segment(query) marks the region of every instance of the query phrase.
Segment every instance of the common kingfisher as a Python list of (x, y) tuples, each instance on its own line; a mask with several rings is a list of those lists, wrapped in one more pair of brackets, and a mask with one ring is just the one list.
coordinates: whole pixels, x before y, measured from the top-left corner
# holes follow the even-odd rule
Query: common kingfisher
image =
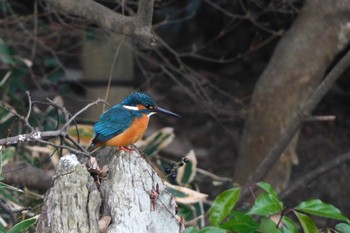
[(95, 136), (93, 140), (92, 139), (91, 149), (103, 146), (109, 146), (118, 147), (123, 150), (130, 151), (127, 146), (131, 145), (141, 139), (147, 128), (150, 116), (157, 113), (163, 113), (174, 116), (179, 117), (179, 115), (159, 107), (154, 102), (150, 96), (144, 93), (134, 92), (129, 95), (125, 100), (106, 111), (101, 115), (99, 121), (94, 126)]

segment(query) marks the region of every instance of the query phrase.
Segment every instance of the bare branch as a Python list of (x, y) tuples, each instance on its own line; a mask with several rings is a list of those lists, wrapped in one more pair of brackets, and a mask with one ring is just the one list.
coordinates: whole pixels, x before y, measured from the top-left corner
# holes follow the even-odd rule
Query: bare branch
[(51, 184), (54, 171), (48, 172), (41, 169), (35, 167), (30, 164), (22, 162), (18, 162), (14, 163), (3, 165), (3, 171), (2, 175), (4, 178), (4, 182), (8, 184), (16, 184), (14, 185), (20, 184), (31, 187), (36, 188), (42, 191), (47, 191)]
[(140, 28), (143, 27), (150, 27), (152, 24), (153, 12), (154, 0), (139, 0), (137, 15), (137, 24)]
[(26, 117), (25, 116), (24, 121), (27, 127), (29, 127), (31, 131), (34, 131), (34, 129), (29, 122), (29, 118), (31, 114), (32, 108), (32, 103), (31, 96), (29, 92), (30, 91), (26, 91), (26, 96), (27, 94), (29, 107)]
[(311, 182), (320, 176), (333, 169), (345, 163), (350, 161), (350, 152), (348, 152), (338, 157), (324, 165), (319, 167), (311, 172), (302, 177), (295, 182), (285, 190), (285, 191), (281, 193), (280, 197), (283, 199), (287, 197), (300, 188)]
[[(41, 132), (41, 131), (30, 126), (29, 119), (31, 112), (31, 108), (33, 104), (40, 103), (37, 101), (31, 101), (29, 92), (27, 93), (29, 100), (29, 109), (27, 115), (25, 117), (6, 107), (2, 106), (5, 110), (9, 111), (21, 119), (25, 124), (25, 125), (31, 129), (30, 133), (23, 134), (11, 137), (0, 139), (0, 145), (10, 145), (17, 144), (21, 142), (37, 142), (52, 146), (56, 148), (66, 149), (76, 154), (88, 156), (89, 152), (84, 148), (69, 135), (68, 129), (70, 125), (78, 116), (89, 108), (99, 103), (104, 103), (108, 105), (105, 100), (99, 99), (87, 105), (69, 118), (70, 114), (69, 113), (64, 106), (61, 106), (52, 101), (48, 99), (49, 103), (39, 102), (42, 104), (49, 104), (53, 106), (62, 111), (65, 117), (66, 123), (60, 128), (56, 130), (48, 131)], [(57, 145), (46, 140), (56, 137), (64, 138), (71, 142), (78, 150), (70, 146), (62, 145)]]
[(101, 99), (99, 99), (87, 105), (72, 116), (65, 124), (62, 128), (65, 128), (69, 126), (74, 119), (76, 119), (76, 117), (85, 111), (89, 108), (99, 103), (103, 103), (107, 104), (105, 100)]
[[(117, 13), (106, 7), (94, 1), (90, 0), (77, 0), (73, 1), (67, 0), (47, 0), (48, 3), (54, 7), (67, 13), (84, 18), (93, 22), (114, 32), (123, 34), (129, 36), (135, 36), (149, 44), (155, 40), (155, 35), (151, 33), (151, 24), (153, 12), (153, 8), (154, 0), (139, 0), (139, 9), (137, 15), (133, 16), (127, 16)], [(140, 21), (145, 20), (142, 22)]]

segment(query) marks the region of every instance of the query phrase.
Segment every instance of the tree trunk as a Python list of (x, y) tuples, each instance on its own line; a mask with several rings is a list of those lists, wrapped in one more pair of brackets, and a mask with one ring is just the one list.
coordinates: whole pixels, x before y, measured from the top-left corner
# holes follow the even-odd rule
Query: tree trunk
[(62, 158), (57, 169), (57, 172), (54, 178), (52, 186), (47, 193), (44, 202), (38, 222), (36, 230), (43, 233), (49, 232), (53, 233), (70, 232), (92, 232), (94, 233), (99, 232), (98, 224), (99, 218), (99, 211), (101, 203), (101, 196), (96, 186), (92, 176), (88, 173), (85, 167), (79, 163), (75, 155), (69, 155)]
[[(257, 82), (252, 98), (251, 109), (248, 115), (243, 135), (239, 157), (237, 162), (234, 176), (238, 183), (244, 184), (248, 177), (271, 149), (277, 139), (283, 134), (285, 127), (293, 118), (299, 106), (312, 95), (313, 91), (317, 87), (334, 58), (348, 43), (349, 37), (350, 1), (344, 0), (325, 0), (321, 1), (315, 0), (308, 0), (298, 18), (279, 43), (267, 67)], [(291, 168), (291, 159), (287, 156), (294, 154), (296, 142), (287, 148), (284, 154), (265, 179), (279, 189), (283, 189), (287, 184)]]
[[(107, 177), (101, 180), (100, 188), (98, 189), (92, 177), (87, 171), (85, 167), (78, 163), (74, 155), (70, 155), (62, 158), (58, 168), (58, 172), (51, 188), (46, 197), (40, 218), (37, 225), (37, 232), (100, 232), (104, 228), (103, 225), (107, 223), (108, 228), (105, 232), (153, 232), (157, 233), (170, 232), (180, 232), (180, 224), (175, 215), (176, 204), (171, 194), (166, 191), (164, 183), (152, 168), (141, 156), (136, 150), (130, 153), (122, 152), (115, 155), (115, 149), (107, 148), (102, 150), (98, 153), (99, 165), (107, 164), (109, 172)], [(111, 219), (111, 223), (108, 227), (108, 221), (102, 222), (106, 219)], [(157, 194), (157, 186), (159, 191)]]

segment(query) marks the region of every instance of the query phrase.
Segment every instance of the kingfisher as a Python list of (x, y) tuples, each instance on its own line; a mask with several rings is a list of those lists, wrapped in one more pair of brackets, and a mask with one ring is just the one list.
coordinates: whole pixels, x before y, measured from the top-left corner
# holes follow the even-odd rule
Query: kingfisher
[(150, 116), (159, 113), (163, 113), (172, 116), (181, 117), (177, 114), (157, 106), (151, 97), (144, 93), (134, 92), (121, 102), (103, 113), (100, 117), (99, 121), (96, 122), (94, 126), (95, 135), (92, 141), (91, 148), (92, 149), (103, 146), (119, 147), (119, 149), (130, 152), (128, 146), (133, 144), (142, 138), (148, 126)]

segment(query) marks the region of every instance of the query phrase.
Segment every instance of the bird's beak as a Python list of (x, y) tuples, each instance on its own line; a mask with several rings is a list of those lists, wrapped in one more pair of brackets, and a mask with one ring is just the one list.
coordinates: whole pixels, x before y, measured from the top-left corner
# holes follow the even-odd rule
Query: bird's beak
[(181, 116), (177, 114), (167, 110), (159, 107), (157, 105), (156, 110), (156, 112), (162, 113), (177, 117), (179, 117)]

